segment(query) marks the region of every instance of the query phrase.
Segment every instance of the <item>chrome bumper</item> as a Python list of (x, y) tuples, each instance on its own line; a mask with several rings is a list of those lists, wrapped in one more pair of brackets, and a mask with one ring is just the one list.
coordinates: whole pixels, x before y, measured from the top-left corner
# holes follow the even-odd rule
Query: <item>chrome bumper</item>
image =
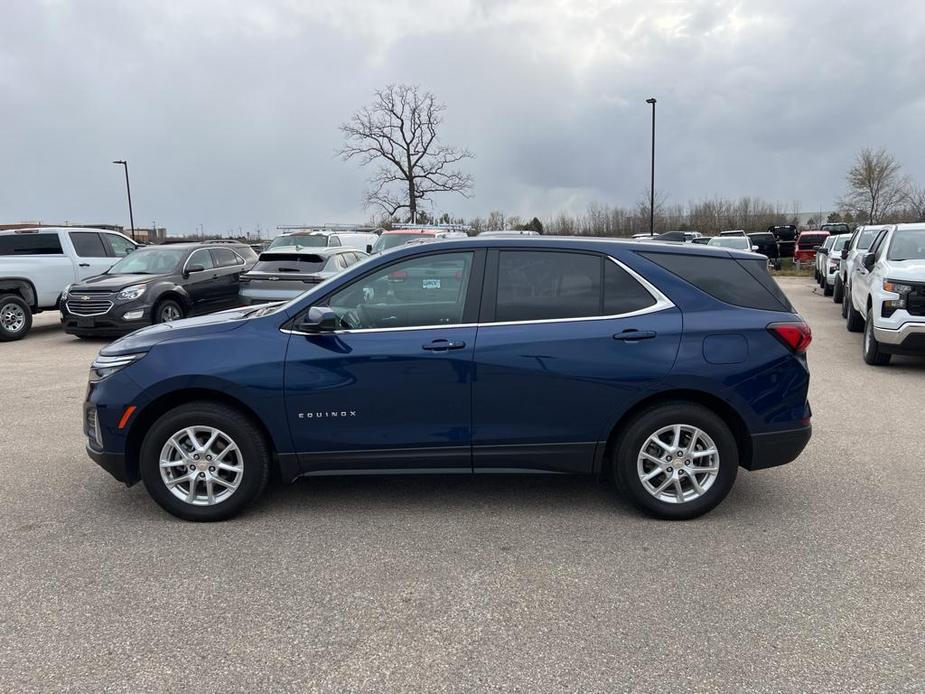
[(909, 335), (921, 334), (925, 334), (925, 322), (921, 323), (907, 322), (897, 329), (890, 329), (874, 327), (874, 335), (877, 341), (885, 344), (898, 345), (903, 343)]

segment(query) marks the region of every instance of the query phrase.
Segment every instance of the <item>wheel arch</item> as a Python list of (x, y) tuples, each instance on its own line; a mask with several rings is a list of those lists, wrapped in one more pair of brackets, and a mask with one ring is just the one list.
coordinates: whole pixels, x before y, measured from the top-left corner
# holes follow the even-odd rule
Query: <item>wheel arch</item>
[(261, 433), (271, 455), (271, 465), (279, 466), (278, 446), (271, 433), (258, 415), (242, 401), (227, 393), (206, 388), (189, 388), (165, 393), (146, 405), (131, 422), (126, 438), (125, 448), (126, 464), (128, 475), (134, 482), (140, 478), (139, 461), (142, 443), (147, 432), (156, 420), (171, 409), (193, 402), (203, 401), (221, 404), (237, 410), (249, 419)]
[(11, 277), (0, 279), (0, 295), (5, 295), (10, 294), (18, 296), (30, 306), (34, 313), (38, 307), (37, 294), (34, 286), (31, 281), (25, 278)]
[(670, 402), (687, 402), (705, 407), (721, 417), (730, 429), (737, 444), (740, 466), (749, 468), (753, 454), (749, 430), (744, 420), (736, 410), (720, 397), (707, 392), (693, 389), (675, 389), (654, 394), (639, 401), (622, 414), (611, 428), (597, 465), (599, 476), (603, 478), (610, 474), (609, 462), (629, 422), (642, 411), (658, 405)]
[(161, 291), (152, 303), (152, 317), (153, 317), (159, 305), (166, 300), (171, 300), (175, 301), (187, 312), (191, 309), (192, 302), (188, 294), (179, 287), (174, 286), (165, 288)]

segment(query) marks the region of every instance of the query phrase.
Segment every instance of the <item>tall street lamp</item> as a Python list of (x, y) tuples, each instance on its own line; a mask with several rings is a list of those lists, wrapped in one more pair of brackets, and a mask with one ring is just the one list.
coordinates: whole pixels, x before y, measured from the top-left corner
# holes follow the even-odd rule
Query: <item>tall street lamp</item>
[(650, 190), (650, 235), (654, 236), (654, 191), (655, 169), (655, 118), (656, 98), (647, 98), (646, 103), (651, 104), (652, 108), (651, 148), (651, 167)]
[(118, 165), (122, 165), (124, 168), (125, 178), (130, 216), (131, 236), (132, 240), (135, 240), (135, 231), (133, 219), (133, 215), (131, 197), (129, 178), (127, 161), (123, 160), (116, 160), (111, 163)]

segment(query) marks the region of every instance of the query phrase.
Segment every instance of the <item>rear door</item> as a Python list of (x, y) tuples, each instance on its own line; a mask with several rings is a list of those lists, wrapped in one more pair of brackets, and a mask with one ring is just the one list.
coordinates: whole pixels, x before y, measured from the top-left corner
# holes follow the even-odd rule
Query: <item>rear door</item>
[(111, 255), (99, 232), (91, 231), (69, 231), (68, 236), (76, 254), (78, 280), (105, 273), (118, 259)]
[(671, 370), (679, 345), (681, 325), (680, 311), (654, 287), (613, 258), (601, 254), (569, 251), (507, 249), (489, 252), (475, 355), (475, 379), (473, 383), (473, 464), (476, 471), (502, 471), (507, 468), (567, 472), (591, 471), (597, 442), (602, 441), (620, 414)]
[(240, 276), (244, 270), (245, 260), (230, 248), (222, 247), (210, 248), (216, 274), (215, 297), (216, 302), (222, 306), (237, 306), (239, 301)]

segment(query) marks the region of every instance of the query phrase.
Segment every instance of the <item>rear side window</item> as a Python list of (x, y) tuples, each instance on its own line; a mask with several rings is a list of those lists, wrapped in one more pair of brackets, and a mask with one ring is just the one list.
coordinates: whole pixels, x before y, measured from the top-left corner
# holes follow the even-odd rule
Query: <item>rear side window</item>
[(738, 306), (764, 310), (793, 312), (793, 308), (767, 271), (766, 260), (740, 260), (729, 258), (679, 254), (643, 252), (639, 254), (722, 302)]
[(59, 238), (57, 233), (31, 233), (29, 234), (16, 234), (0, 235), (0, 256), (13, 255), (59, 255), (63, 253)]
[(71, 232), (69, 235), (76, 253), (80, 257), (91, 257), (96, 258), (105, 257), (109, 256), (98, 233), (84, 232)]
[(212, 256), (216, 267), (229, 267), (241, 264), (244, 264), (237, 254), (230, 249), (226, 248), (216, 248), (211, 250)]
[(605, 259), (604, 264), (604, 315), (616, 315), (628, 313), (648, 308), (656, 303), (655, 299), (640, 283), (621, 267), (612, 261)]
[(500, 251), (495, 320), (500, 322), (513, 321), (529, 321), (593, 316), (601, 315), (602, 302), (601, 279), (601, 256), (587, 254), (544, 251)]

